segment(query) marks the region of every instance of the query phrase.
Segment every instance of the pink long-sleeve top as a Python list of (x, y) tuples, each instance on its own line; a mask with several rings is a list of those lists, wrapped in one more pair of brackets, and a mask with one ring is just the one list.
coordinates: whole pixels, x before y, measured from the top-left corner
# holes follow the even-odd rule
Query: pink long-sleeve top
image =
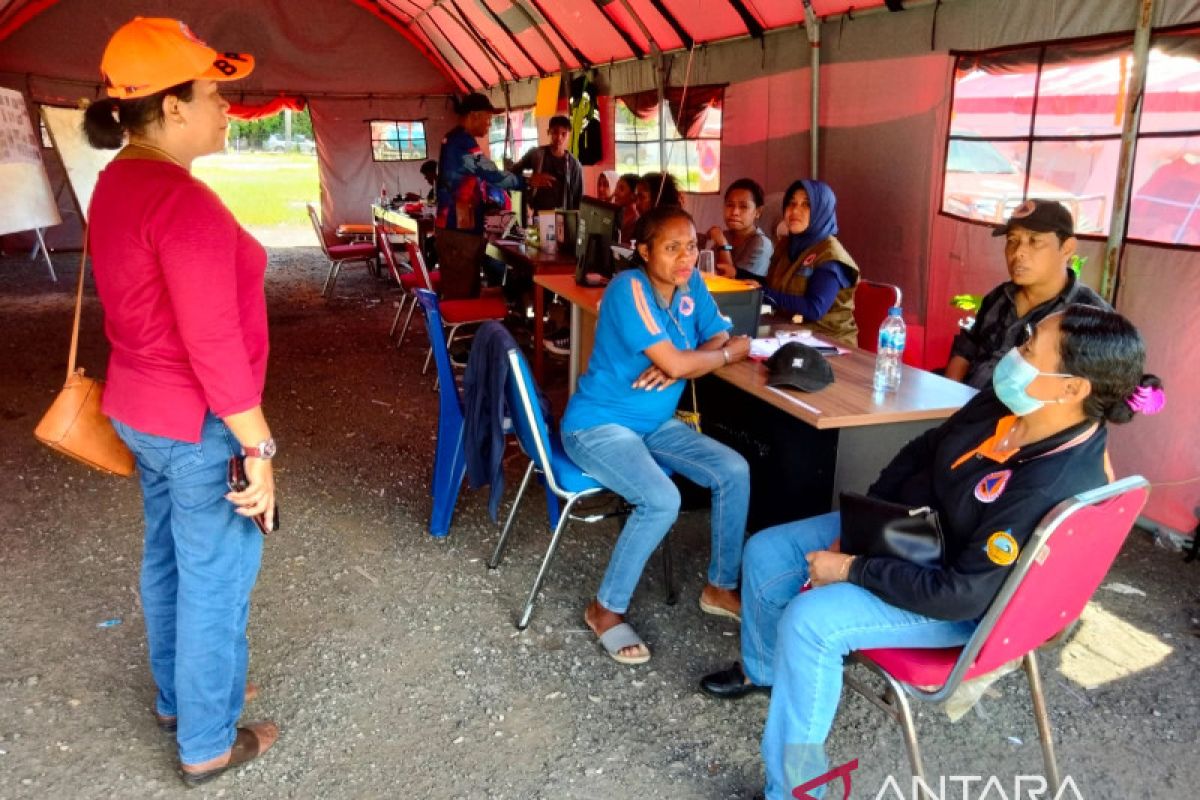
[(100, 175), (92, 197), (89, 215), (89, 236), (96, 286), (105, 314), (105, 328), (111, 347), (103, 406), (104, 413), (140, 431), (189, 442), (198, 442), (206, 410), (222, 418), (261, 405), (269, 348), (264, 283), (266, 252), (237, 222), (213, 191), (178, 165), (162, 161), (123, 159), (111, 162)]

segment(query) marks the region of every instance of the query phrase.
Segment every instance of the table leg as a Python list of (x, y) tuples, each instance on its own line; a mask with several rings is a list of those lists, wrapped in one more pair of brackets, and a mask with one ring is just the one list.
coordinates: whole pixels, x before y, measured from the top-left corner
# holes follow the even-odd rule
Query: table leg
[(547, 292), (540, 286), (533, 284), (534, 303), (533, 362), (533, 371), (535, 380), (542, 386), (544, 375), (544, 355), (543, 351), (544, 327), (543, 321), (545, 309), (544, 297)]
[(574, 394), (581, 369), (582, 352), (582, 313), (577, 303), (571, 303), (570, 320), (570, 330), (571, 346), (569, 358), (568, 397)]

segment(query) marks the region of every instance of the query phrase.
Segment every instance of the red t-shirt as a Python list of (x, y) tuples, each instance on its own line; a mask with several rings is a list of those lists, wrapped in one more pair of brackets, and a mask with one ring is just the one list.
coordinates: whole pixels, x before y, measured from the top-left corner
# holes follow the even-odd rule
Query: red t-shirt
[(260, 405), (269, 351), (264, 284), (267, 252), (241, 227), (213, 191), (176, 164), (152, 160), (124, 159), (111, 162), (101, 173), (92, 197), (89, 215), (89, 236), (96, 286), (105, 314), (105, 330), (112, 347), (102, 411), (142, 432), (198, 443), (207, 409), (222, 418)]

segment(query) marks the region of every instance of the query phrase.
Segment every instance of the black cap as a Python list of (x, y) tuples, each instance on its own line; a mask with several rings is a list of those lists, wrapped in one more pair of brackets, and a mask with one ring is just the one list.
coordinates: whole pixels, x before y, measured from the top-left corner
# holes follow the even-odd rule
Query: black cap
[(488, 97), (480, 93), (470, 93), (461, 100), (458, 107), (458, 114), (465, 115), (477, 111), (486, 111), (493, 114), (500, 113), (500, 109), (493, 107)]
[(993, 231), (993, 236), (1005, 235), (1014, 226), (1020, 227), (1037, 232), (1054, 232), (1068, 238), (1075, 235), (1072, 215), (1062, 203), (1052, 200), (1030, 199), (1025, 201), (1013, 211), (1006, 223)]
[(797, 342), (788, 342), (780, 347), (766, 362), (768, 370), (767, 386), (790, 386), (806, 392), (816, 392), (834, 382), (833, 369), (823, 355), (810, 346)]

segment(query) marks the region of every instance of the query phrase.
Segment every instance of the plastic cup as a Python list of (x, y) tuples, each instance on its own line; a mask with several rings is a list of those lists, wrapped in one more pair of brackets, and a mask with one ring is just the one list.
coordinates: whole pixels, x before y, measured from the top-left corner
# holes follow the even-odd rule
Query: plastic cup
[(715, 258), (714, 253), (710, 250), (703, 250), (699, 252), (697, 265), (700, 272), (708, 274), (715, 274)]

